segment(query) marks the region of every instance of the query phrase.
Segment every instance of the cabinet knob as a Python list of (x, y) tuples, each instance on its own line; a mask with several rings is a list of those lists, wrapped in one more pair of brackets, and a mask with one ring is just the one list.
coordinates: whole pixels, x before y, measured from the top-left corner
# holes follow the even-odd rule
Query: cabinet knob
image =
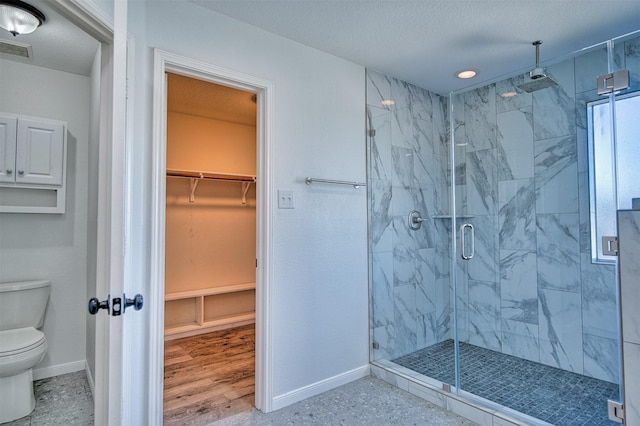
[(7, 169), (5, 172), (5, 173), (7, 176), (11, 176), (13, 172), (13, 170), (11, 169)]
[(22, 170), (18, 170), (18, 174), (21, 176), (24, 176), (24, 171)]

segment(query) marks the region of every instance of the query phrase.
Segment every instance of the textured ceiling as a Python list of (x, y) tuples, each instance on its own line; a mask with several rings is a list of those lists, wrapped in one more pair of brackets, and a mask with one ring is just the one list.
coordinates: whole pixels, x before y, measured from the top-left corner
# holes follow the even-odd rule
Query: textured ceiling
[[(568, 55), (578, 50), (640, 29), (640, 0), (421, 0), (417, 1), (391, 0), (187, 0), (193, 3), (304, 44), (399, 78), (441, 94), (480, 82), (531, 69), (535, 62), (535, 51), (531, 44), (534, 40), (544, 40), (541, 50), (541, 62)], [(454, 77), (455, 72), (469, 68), (477, 70), (479, 75), (473, 81), (462, 81)]]
[[(640, 0), (319, 0), (185, 0), (203, 7), (203, 13), (220, 13), (304, 44), (413, 83), (441, 94), (502, 76), (526, 71), (534, 65), (535, 57), (531, 41), (542, 39), (541, 57), (543, 62), (565, 56), (585, 47), (640, 29)], [(46, 23), (36, 33), (14, 37), (0, 30), (0, 38), (33, 45), (33, 64), (88, 76), (98, 43), (85, 33), (69, 24), (44, 1), (35, 1), (47, 17)], [(474, 68), (480, 72), (474, 81), (462, 81), (455, 78), (453, 73), (466, 68)]]
[(92, 64), (99, 46), (99, 42), (77, 27), (71, 24), (43, 1), (32, 3), (45, 14), (46, 20), (44, 24), (33, 33), (21, 35), (14, 37), (5, 30), (0, 29), (0, 42), (17, 42), (22, 45), (26, 44), (32, 46), (33, 58), (25, 59), (12, 55), (0, 54), (0, 58), (27, 63), (34, 65), (66, 72), (88, 76), (91, 71)]

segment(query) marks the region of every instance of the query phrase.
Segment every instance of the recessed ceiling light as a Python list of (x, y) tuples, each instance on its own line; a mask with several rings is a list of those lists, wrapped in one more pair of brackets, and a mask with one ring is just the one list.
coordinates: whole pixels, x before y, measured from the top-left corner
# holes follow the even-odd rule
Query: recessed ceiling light
[(503, 98), (509, 98), (517, 96), (518, 93), (515, 91), (510, 91), (502, 93), (499, 95)]
[(395, 101), (394, 101), (390, 99), (386, 99), (381, 101), (381, 104), (385, 106), (391, 106), (395, 105)]
[(457, 73), (456, 72), (456, 77), (462, 79), (469, 79), (474, 77), (477, 75), (477, 71), (469, 69), (470, 70), (463, 70)]

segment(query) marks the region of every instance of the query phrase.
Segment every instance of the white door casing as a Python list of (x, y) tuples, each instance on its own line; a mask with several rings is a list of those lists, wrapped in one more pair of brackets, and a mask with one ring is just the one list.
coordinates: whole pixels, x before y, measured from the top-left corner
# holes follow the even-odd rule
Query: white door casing
[(153, 118), (153, 145), (151, 243), (151, 282), (160, 284), (152, 286), (148, 297), (151, 320), (149, 328), (150, 334), (150, 390), (148, 417), (150, 424), (162, 424), (164, 348), (164, 275), (165, 241), (166, 169), (166, 113), (167, 109), (166, 88), (166, 71), (250, 92), (257, 93), (257, 124), (256, 241), (257, 266), (256, 271), (256, 363), (255, 406), (263, 412), (272, 411), (272, 375), (270, 286), (271, 280), (272, 227), (271, 210), (272, 179), (271, 166), (273, 146), (271, 133), (273, 128), (272, 117), (274, 92), (273, 82), (157, 49), (154, 51)]

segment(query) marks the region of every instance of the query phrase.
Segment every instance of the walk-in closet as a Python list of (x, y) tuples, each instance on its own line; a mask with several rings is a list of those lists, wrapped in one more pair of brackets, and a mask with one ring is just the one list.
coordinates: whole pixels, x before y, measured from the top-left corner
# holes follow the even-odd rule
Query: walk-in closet
[(256, 94), (176, 74), (168, 73), (167, 80), (165, 273), (165, 341), (164, 416), (165, 424), (206, 423), (249, 409), (254, 406), (255, 364), (256, 181)]

